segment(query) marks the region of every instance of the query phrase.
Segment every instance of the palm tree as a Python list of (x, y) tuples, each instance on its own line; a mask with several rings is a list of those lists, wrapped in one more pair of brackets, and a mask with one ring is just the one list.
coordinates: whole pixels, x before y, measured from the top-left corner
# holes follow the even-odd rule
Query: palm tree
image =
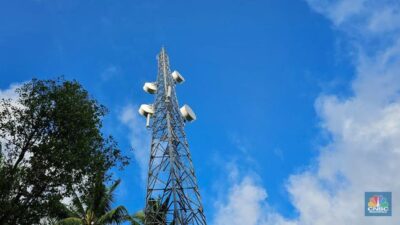
[(63, 219), (58, 222), (58, 225), (96, 225), (119, 224), (129, 220), (130, 216), (124, 206), (118, 206), (112, 210), (111, 206), (114, 200), (114, 195), (113, 193), (117, 187), (120, 183), (120, 179), (115, 182), (108, 188), (103, 184), (103, 180), (101, 176), (99, 176), (92, 188), (91, 187), (88, 196), (79, 197), (76, 193), (72, 199), (72, 203), (69, 207), (65, 207), (68, 217)]
[[(149, 210), (147, 217), (147, 224), (153, 224), (166, 225), (168, 206), (170, 198), (170, 194), (164, 201), (162, 204), (161, 198), (153, 199), (152, 197), (149, 201), (149, 206), (148, 210)], [(144, 225), (146, 216), (143, 210), (141, 210), (132, 215), (128, 217), (128, 221), (129, 220), (131, 225)], [(168, 224), (171, 225), (175, 224), (174, 221), (173, 221)]]
[(145, 219), (145, 215), (143, 211), (138, 211), (138, 212), (129, 217), (128, 220), (130, 221), (131, 225), (144, 225)]
[[(141, 211), (140, 217), (141, 221), (143, 225), (146, 217), (146, 222), (149, 224), (156, 224), (165, 225), (167, 224), (167, 220), (168, 206), (170, 203), (170, 199), (171, 195), (168, 195), (164, 201), (161, 200), (161, 198), (153, 199), (152, 197), (149, 201), (148, 206), (148, 210), (147, 215)], [(131, 222), (132, 225), (140, 225), (140, 223), (133, 223)], [(175, 221), (171, 221), (173, 222), (168, 223), (169, 225), (173, 225)], [(138, 212), (137, 214), (134, 215), (138, 215)]]

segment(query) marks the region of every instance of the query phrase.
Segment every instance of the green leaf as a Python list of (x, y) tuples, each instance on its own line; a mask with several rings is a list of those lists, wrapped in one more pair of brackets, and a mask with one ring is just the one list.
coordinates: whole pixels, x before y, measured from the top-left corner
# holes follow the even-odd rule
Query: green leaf
[(71, 218), (67, 218), (62, 220), (57, 223), (57, 225), (84, 225), (84, 221), (83, 223), (82, 219), (78, 218), (69, 217)]

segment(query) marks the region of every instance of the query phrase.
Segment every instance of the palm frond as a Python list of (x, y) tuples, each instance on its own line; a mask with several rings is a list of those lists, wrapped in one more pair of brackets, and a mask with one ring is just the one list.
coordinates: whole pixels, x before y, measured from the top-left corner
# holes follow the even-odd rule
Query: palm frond
[(64, 219), (58, 222), (57, 225), (84, 225), (83, 221), (82, 220), (82, 219), (74, 217), (70, 217), (65, 219)]
[(98, 175), (95, 179), (91, 187), (90, 188), (88, 199), (88, 209), (94, 212), (97, 218), (101, 217), (103, 215), (112, 209), (112, 198), (113, 200), (112, 191), (110, 194), (109, 189), (110, 188), (107, 188), (103, 182), (104, 182), (104, 178), (102, 175)]
[(98, 219), (98, 223), (101, 224), (110, 224), (114, 223), (116, 224), (120, 224), (128, 220), (129, 219), (127, 219), (129, 215), (125, 207), (121, 206), (119, 206), (114, 209), (110, 211), (109, 211), (103, 215)]
[(121, 180), (119, 179), (115, 181), (111, 186), (108, 191), (109, 193), (113, 193), (118, 186), (121, 182)]
[[(73, 192), (72, 205), (73, 210), (68, 210), (71, 212), (69, 213), (74, 213), (76, 215), (80, 215), (78, 216), (81, 217), (85, 215), (85, 210), (83, 202), (75, 191)], [(73, 216), (75, 217), (77, 216)]]
[(98, 200), (100, 200), (100, 202), (98, 204), (98, 208), (102, 210), (103, 212), (104, 213), (111, 210), (111, 206), (114, 201), (114, 192), (116, 188), (117, 188), (121, 181), (122, 180), (116, 180), (109, 188), (105, 188), (104, 184), (102, 184), (104, 188), (104, 189), (102, 193), (102, 198)]
[(145, 221), (145, 215), (143, 211), (142, 210), (137, 212), (131, 216), (130, 215), (128, 219), (131, 223), (131, 225), (143, 225)]

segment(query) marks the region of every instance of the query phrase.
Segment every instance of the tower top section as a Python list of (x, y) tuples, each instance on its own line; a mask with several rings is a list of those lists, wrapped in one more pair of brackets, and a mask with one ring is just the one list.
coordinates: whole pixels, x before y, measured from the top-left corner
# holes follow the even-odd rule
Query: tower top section
[[(176, 84), (181, 84), (186, 80), (179, 72), (175, 70), (172, 73), (170, 69), (169, 59), (168, 55), (164, 46), (163, 46), (157, 56), (158, 62), (158, 71), (157, 80), (154, 82), (145, 82), (143, 89), (147, 93), (155, 95), (155, 100), (154, 104), (142, 104), (139, 109), (139, 113), (147, 119), (146, 124), (147, 127), (150, 127), (151, 119), (154, 114), (156, 105), (160, 102), (170, 103), (178, 107), (178, 101), (176, 95), (176, 90), (175, 88)], [(190, 122), (196, 120), (196, 116), (192, 109), (188, 105), (184, 105), (177, 111), (182, 118), (184, 122)], [(172, 110), (174, 108), (167, 107), (167, 109)]]

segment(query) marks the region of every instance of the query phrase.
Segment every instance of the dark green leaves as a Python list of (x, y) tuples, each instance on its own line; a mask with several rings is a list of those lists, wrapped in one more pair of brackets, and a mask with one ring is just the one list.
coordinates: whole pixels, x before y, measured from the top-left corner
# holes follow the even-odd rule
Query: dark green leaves
[(128, 161), (121, 153), (112, 137), (105, 137), (101, 132), (102, 125), (101, 121), (106, 112), (105, 107), (96, 102), (80, 84), (75, 81), (68, 81), (61, 78), (54, 80), (33, 80), (25, 84), (17, 90), (19, 96), (18, 101), (0, 100), (0, 139), (3, 144), (0, 159), (0, 208), (0, 224), (38, 224), (40, 219), (51, 215), (54, 202), (71, 195), (73, 191), (86, 192), (88, 184), (93, 183), (97, 174), (105, 174), (106, 180), (110, 179), (109, 169), (115, 166), (125, 166)]

